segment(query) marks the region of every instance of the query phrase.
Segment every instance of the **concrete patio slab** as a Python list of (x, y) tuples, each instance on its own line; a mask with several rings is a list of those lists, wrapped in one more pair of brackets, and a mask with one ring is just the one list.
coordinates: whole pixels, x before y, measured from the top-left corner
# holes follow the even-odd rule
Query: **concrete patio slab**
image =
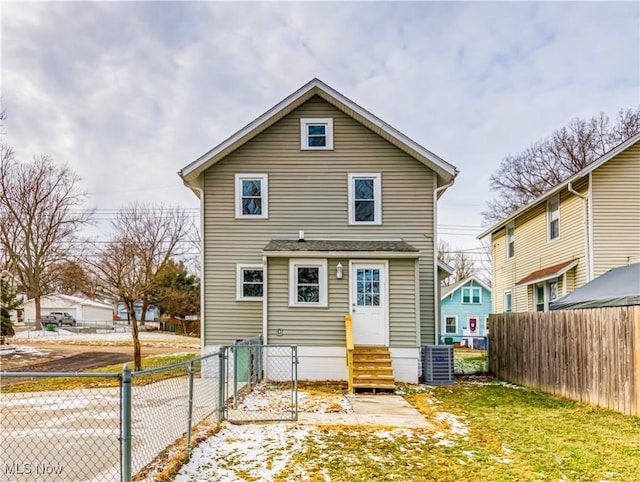
[(302, 424), (325, 425), (370, 425), (413, 428), (428, 427), (428, 423), (422, 414), (421, 414), (404, 399), (398, 395), (363, 395), (358, 394), (347, 396), (353, 410), (353, 413), (299, 413), (298, 423)]

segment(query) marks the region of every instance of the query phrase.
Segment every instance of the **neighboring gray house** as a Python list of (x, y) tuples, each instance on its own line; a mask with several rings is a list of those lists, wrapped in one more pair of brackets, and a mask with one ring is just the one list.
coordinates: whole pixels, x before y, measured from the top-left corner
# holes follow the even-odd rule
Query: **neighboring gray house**
[(300, 379), (347, 379), (345, 357), (345, 314), (353, 315), (354, 344), (389, 348), (395, 380), (417, 382), (420, 346), (438, 340), (438, 276), (435, 257), (437, 199), (453, 182), (458, 170), (316, 78), (179, 172), (184, 182), (200, 198), (202, 229), (202, 338), (203, 350), (261, 334), (267, 343), (297, 344), (300, 363), (298, 371)]

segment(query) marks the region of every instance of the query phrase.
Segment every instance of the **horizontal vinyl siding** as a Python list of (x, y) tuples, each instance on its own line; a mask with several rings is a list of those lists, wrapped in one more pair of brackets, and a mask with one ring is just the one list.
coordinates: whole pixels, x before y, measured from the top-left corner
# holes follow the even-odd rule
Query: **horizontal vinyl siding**
[[(262, 325), (261, 303), (235, 302), (235, 263), (261, 263), (262, 250), (272, 238), (296, 239), (299, 230), (304, 230), (306, 239), (402, 239), (420, 250), (423, 341), (433, 341), (433, 202), (434, 172), (319, 98), (315, 97), (204, 172), (205, 205), (204, 263), (206, 344), (214, 344), (237, 338), (235, 334), (241, 325), (244, 332), (251, 332)], [(380, 172), (382, 179), (382, 226), (348, 226), (347, 175), (358, 172)], [(236, 173), (268, 174), (269, 196), (269, 219), (235, 219), (234, 195), (234, 177)], [(334, 118), (334, 151), (304, 151), (300, 149), (300, 121), (302, 117)], [(319, 325), (326, 333), (317, 336), (338, 341), (333, 324)], [(287, 308), (282, 313), (269, 310), (269, 323), (280, 323), (279, 316), (288, 319)]]
[[(328, 258), (328, 307), (309, 308), (305, 307), (289, 307), (289, 258), (270, 258), (268, 265), (268, 274), (269, 290), (268, 313), (269, 324), (268, 331), (268, 343), (275, 343), (298, 344), (306, 346), (345, 346), (345, 340), (344, 317), (348, 310), (349, 283), (348, 260)], [(343, 278), (339, 281), (335, 276), (335, 267), (339, 261), (343, 266)], [(278, 335), (278, 329), (282, 329), (282, 335)]]
[(389, 302), (390, 347), (417, 347), (416, 330), (415, 273), (415, 260), (411, 259), (397, 259), (389, 261)]
[[(504, 291), (512, 290), (513, 312), (531, 311), (533, 307), (532, 290), (524, 286), (514, 286), (518, 281), (537, 270), (573, 259), (579, 259), (572, 282), (573, 286), (567, 283), (567, 291), (585, 283), (587, 278), (585, 259), (585, 250), (584, 211), (583, 200), (564, 189), (560, 197), (560, 237), (552, 241), (548, 241), (547, 224), (547, 207), (546, 202), (532, 208), (515, 219), (515, 256), (510, 259), (506, 259), (506, 230), (502, 229), (492, 235), (493, 297), (493, 312), (499, 313), (504, 311)], [(575, 190), (586, 196), (588, 191), (588, 184), (585, 179), (573, 186)]]
[(640, 142), (622, 153), (592, 172), (594, 278), (612, 268), (628, 264), (630, 260), (638, 262), (640, 255)]

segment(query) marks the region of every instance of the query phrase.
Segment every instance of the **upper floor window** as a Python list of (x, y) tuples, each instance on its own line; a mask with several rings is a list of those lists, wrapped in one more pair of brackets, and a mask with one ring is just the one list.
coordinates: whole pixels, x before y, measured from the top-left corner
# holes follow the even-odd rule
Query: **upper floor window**
[(481, 304), (481, 287), (462, 287), (462, 304)]
[(504, 294), (504, 312), (508, 313), (512, 312), (512, 291), (505, 291)]
[(515, 256), (515, 228), (514, 223), (509, 223), (506, 228), (506, 254), (507, 260)]
[(548, 231), (548, 239), (553, 240), (559, 237), (559, 221), (560, 213), (559, 204), (560, 206), (559, 196), (556, 196), (547, 202)]
[(381, 173), (366, 173), (356, 174), (350, 173), (348, 176), (348, 205), (349, 224), (366, 224), (377, 225), (381, 224)]
[(306, 150), (333, 150), (333, 118), (300, 118), (301, 126), (301, 149)]
[(308, 306), (327, 307), (327, 259), (318, 260), (310, 259), (291, 259), (289, 266), (289, 276), (290, 306)]
[(253, 218), (264, 219), (268, 218), (268, 178), (267, 174), (235, 174), (235, 198), (236, 218)]
[(237, 300), (262, 300), (264, 288), (264, 275), (263, 266), (258, 264), (237, 264), (236, 288), (237, 292), (236, 297)]

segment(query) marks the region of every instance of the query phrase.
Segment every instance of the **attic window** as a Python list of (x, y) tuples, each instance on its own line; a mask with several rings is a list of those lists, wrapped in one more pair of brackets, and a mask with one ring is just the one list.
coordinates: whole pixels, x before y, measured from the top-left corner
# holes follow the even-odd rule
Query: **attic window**
[(303, 118), (300, 120), (301, 124), (301, 150), (333, 150), (333, 118)]

